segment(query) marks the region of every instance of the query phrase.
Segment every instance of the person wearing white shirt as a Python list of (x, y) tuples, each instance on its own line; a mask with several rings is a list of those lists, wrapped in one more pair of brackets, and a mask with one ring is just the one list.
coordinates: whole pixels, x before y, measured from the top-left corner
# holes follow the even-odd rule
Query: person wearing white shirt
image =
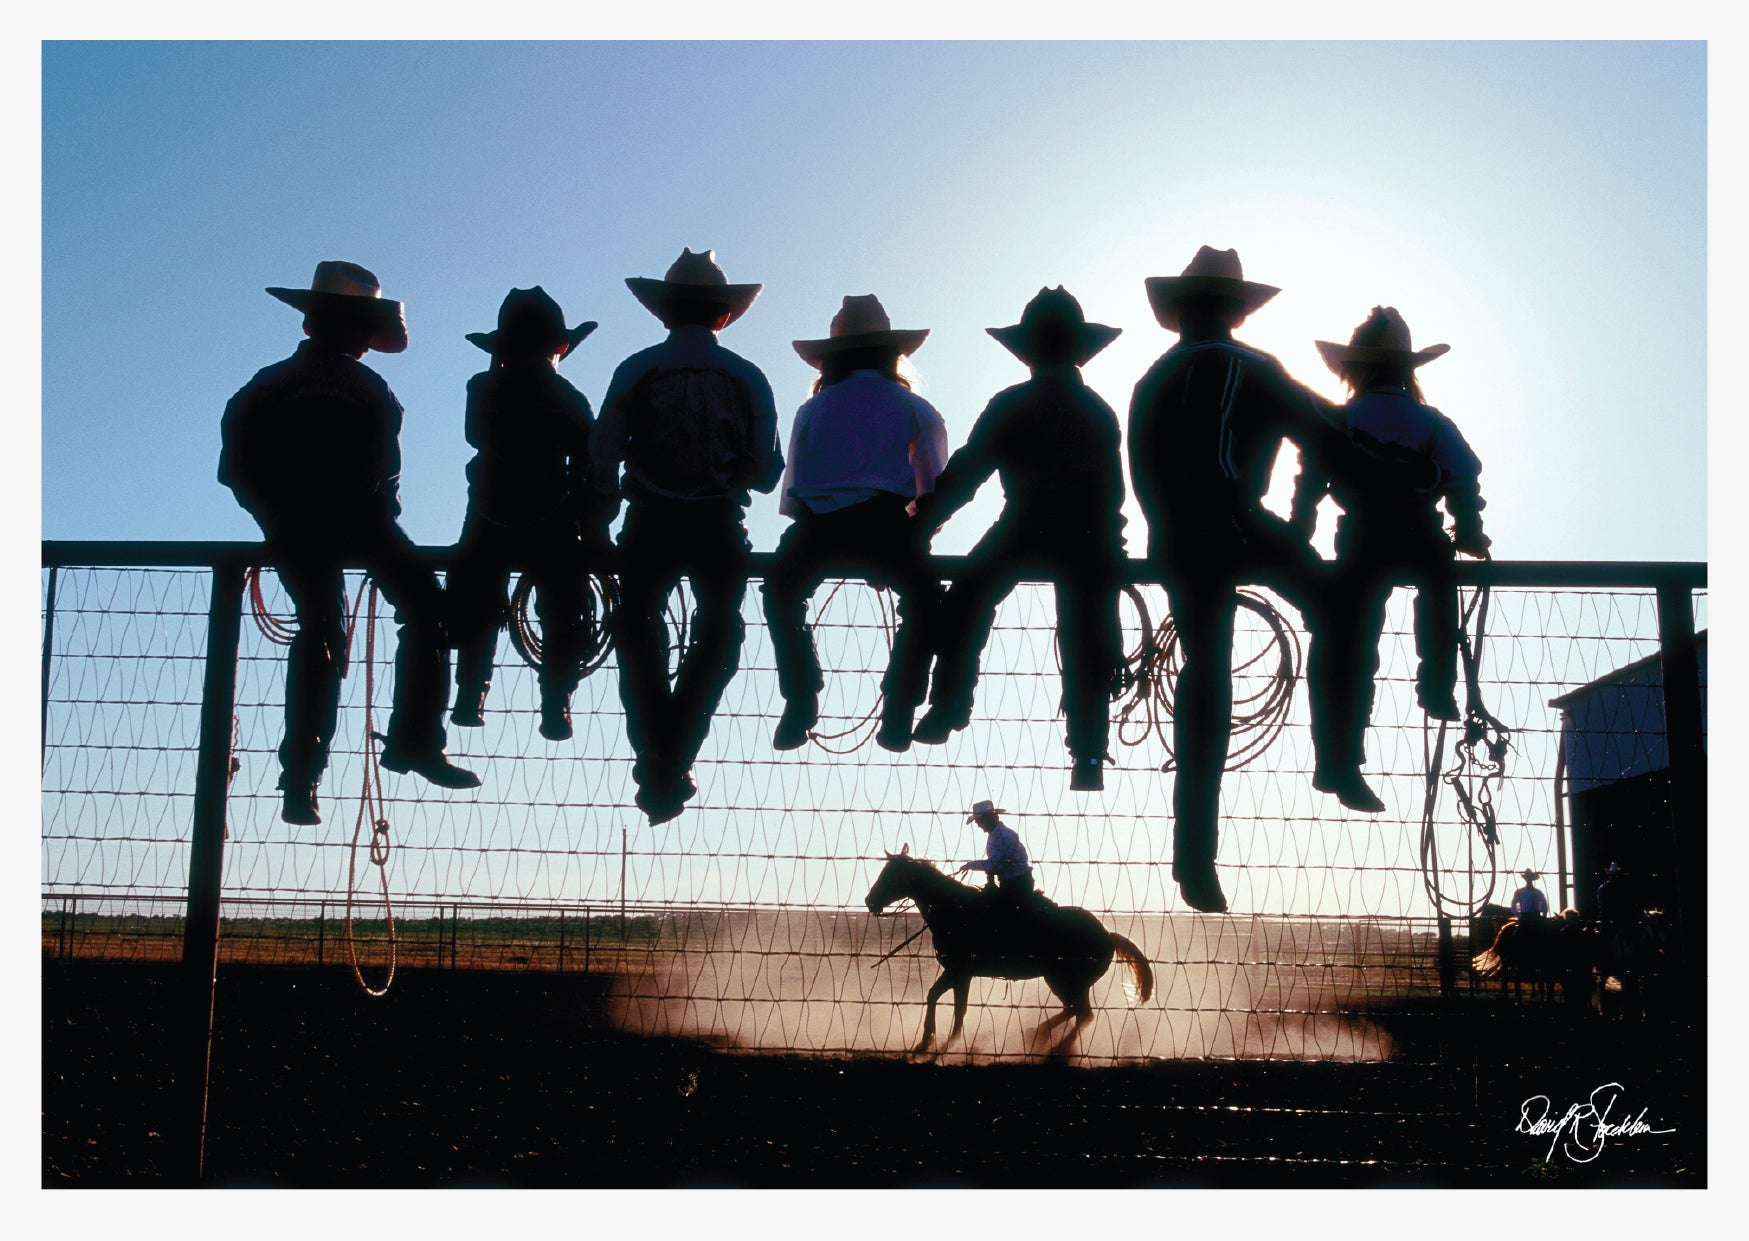
[(926, 694), (934, 626), (942, 594), (939, 578), (928, 560), (925, 535), (914, 518), (914, 501), (931, 490), (948, 457), (948, 438), (942, 415), (912, 391), (897, 367), (927, 338), (928, 329), (895, 330), (876, 296), (846, 296), (826, 339), (794, 341), (799, 356), (821, 372), (812, 397), (796, 413), (779, 510), (795, 520), (780, 539), (762, 594), (785, 708), (772, 740), (776, 750), (800, 748), (818, 721), (818, 696), (825, 683), (807, 625), (807, 600), (829, 574), (849, 572), (897, 591), (899, 622), (882, 687), (884, 702), (876, 743), (895, 753), (910, 748), (913, 715)]
[(997, 817), (1007, 811), (993, 807), (993, 802), (985, 800), (974, 803), (968, 822), (976, 823), (987, 835), (985, 859), (965, 862), (956, 873), (962, 875), (975, 870), (984, 871), (987, 877), (986, 887), (993, 883), (1001, 893), (1015, 900), (1034, 894), (1035, 887), (1028, 855), (1017, 833)]

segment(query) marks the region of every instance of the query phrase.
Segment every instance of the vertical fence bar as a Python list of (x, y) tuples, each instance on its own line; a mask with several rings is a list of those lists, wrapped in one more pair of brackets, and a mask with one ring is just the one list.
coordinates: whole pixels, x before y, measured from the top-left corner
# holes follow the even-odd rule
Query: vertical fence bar
[(565, 909), (559, 909), (558, 958), (558, 972), (564, 972), (565, 964), (566, 938), (566, 924)]
[(244, 572), (242, 563), (218, 559), (213, 566), (193, 808), (188, 891), (182, 962), (186, 985), (187, 1034), (177, 1081), (184, 1098), (191, 1180), (197, 1184), (203, 1172), (213, 1010), (215, 996), (223, 861)]
[(41, 679), (41, 699), (40, 742), (41, 758), (46, 761), (46, 745), (50, 687), (55, 603), (58, 580), (58, 566), (50, 566), (44, 613)]
[(322, 901), (319, 906), (317, 934), (317, 963), (319, 967), (324, 964), (325, 948), (326, 901)]
[(1665, 583), (1657, 588), (1658, 622), (1667, 740), (1670, 761), (1672, 834), (1676, 889), (1681, 903), (1678, 919), (1680, 994), (1696, 1006), (1696, 1013), (1704, 1013), (1707, 913), (1704, 860), (1707, 831), (1706, 765), (1692, 596), (1690, 585)]

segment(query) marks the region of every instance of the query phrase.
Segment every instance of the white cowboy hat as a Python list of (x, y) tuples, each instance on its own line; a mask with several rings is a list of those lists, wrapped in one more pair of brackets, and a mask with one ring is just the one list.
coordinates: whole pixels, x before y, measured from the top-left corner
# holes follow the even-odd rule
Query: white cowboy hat
[(799, 356), (811, 366), (819, 369), (828, 355), (852, 349), (887, 349), (907, 357), (921, 346), (929, 333), (929, 329), (892, 329), (890, 318), (874, 294), (846, 296), (830, 324), (828, 337), (824, 339), (796, 340), (792, 342)]
[(322, 261), (317, 264), (309, 289), (267, 287), (265, 292), (305, 313), (318, 309), (342, 309), (364, 314), (373, 322), (375, 328), (368, 347), (378, 352), (395, 353), (406, 350), (408, 339), (402, 303), (382, 298), (379, 280), (373, 273), (359, 265), (343, 261)]

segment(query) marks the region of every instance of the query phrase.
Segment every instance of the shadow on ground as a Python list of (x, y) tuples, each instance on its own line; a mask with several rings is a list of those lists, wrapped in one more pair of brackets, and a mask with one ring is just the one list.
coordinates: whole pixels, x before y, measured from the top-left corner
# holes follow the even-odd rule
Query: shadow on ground
[[(1134, 1067), (982, 1066), (745, 1055), (691, 1041), (626, 1038), (610, 1028), (612, 980), (600, 975), (402, 970), (385, 999), (365, 997), (345, 967), (232, 967), (221, 972), (216, 1004), (204, 1184), (217, 1186), (360, 1187), (512, 1186), (559, 1187), (1215, 1186), (1222, 1187), (1704, 1186), (1704, 1055), (1680, 1027), (1584, 1022), (1480, 998), (1446, 1008), (1432, 1001), (1370, 1016), (1390, 1026), (1402, 1056), (1392, 1063), (1164, 1062)], [(43, 1186), (163, 1186), (190, 1183), (186, 1091), (177, 1089), (177, 970), (163, 966), (45, 962), (43, 969)], [(1585, 1164), (1548, 1151), (1549, 1139), (1515, 1132), (1523, 1098), (1545, 1093), (1564, 1107), (1610, 1079), (1624, 1083), (1624, 1099), (1670, 1135), (1621, 1137)]]

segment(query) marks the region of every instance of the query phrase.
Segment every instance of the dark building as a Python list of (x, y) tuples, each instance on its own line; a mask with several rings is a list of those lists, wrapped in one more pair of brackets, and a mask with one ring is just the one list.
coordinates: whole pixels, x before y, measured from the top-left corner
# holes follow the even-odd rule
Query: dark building
[[(1561, 742), (1572, 851), (1570, 865), (1563, 859), (1561, 901), (1594, 918), (1597, 890), (1611, 861), (1627, 869), (1640, 907), (1658, 908), (1679, 917), (1684, 910), (1705, 910), (1706, 822), (1679, 822), (1674, 798), (1661, 657), (1653, 654), (1549, 702), (1561, 711)], [(1704, 630), (1694, 640), (1699, 676), (1701, 739), (1705, 746), (1707, 711), (1707, 642)]]

